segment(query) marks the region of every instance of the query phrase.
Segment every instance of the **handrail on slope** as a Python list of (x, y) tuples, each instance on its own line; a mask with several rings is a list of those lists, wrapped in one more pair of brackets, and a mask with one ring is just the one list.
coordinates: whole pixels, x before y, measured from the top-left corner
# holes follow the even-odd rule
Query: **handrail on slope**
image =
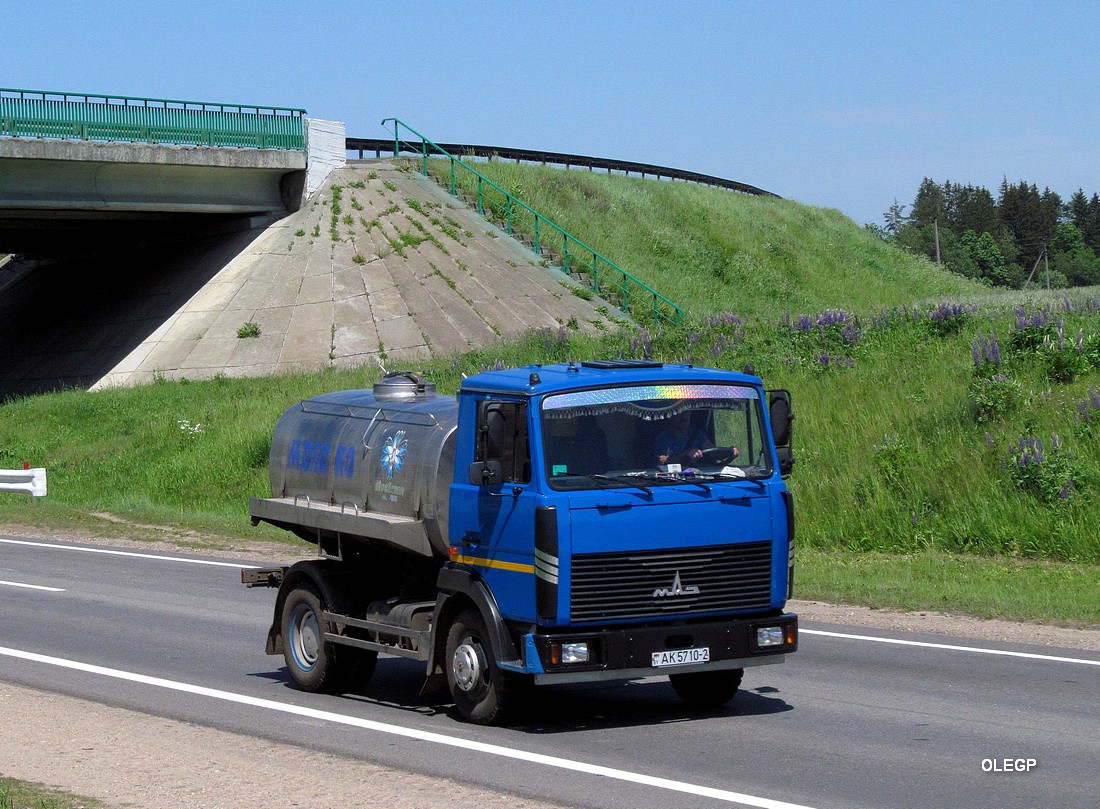
[[(403, 143), (409, 147), (403, 151), (419, 154), (422, 159), (421, 173), (429, 175), (429, 146), (433, 155), (440, 155), (450, 163), (450, 194), (457, 196), (461, 177), (476, 183), (478, 214), (485, 215), (486, 207), (501, 219), (501, 224), (510, 235), (514, 232), (514, 219), (525, 215), (531, 217), (535, 252), (541, 254), (544, 240), (544, 230), (548, 229), (560, 237), (563, 268), (567, 274), (587, 276), (591, 289), (598, 294), (618, 300), (620, 309), (638, 320), (643, 313), (651, 315), (655, 326), (664, 323), (679, 325), (685, 314), (680, 307), (591, 248), (466, 163), (397, 118), (387, 118), (381, 122), (383, 126), (392, 122), (394, 129), (394, 157), (401, 153)], [(419, 144), (401, 140), (402, 128), (420, 140)], [(500, 195), (501, 201), (486, 200), (486, 195), (494, 191)], [(601, 277), (601, 271), (606, 276), (610, 271), (611, 281)], [(578, 254), (584, 257), (584, 263), (578, 263)], [(587, 256), (591, 256), (591, 266), (587, 262)]]

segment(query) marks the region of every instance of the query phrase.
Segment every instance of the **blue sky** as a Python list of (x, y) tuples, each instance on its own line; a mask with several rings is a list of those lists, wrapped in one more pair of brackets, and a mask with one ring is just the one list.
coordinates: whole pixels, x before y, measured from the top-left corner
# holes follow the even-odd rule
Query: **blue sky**
[(812, 205), (839, 209), (859, 223), (879, 222), (892, 201), (911, 202), (923, 177), (985, 186), (995, 193), (1003, 177), (1049, 187), (1066, 198), (1078, 188), (1100, 193), (1100, 1), (1088, 2), (648, 2), (438, 2), (300, 2), (229, 0), (67, 2), (0, 0), (0, 87), (306, 108), (310, 116), (346, 122), (348, 136), (385, 137), (380, 120), (395, 115), (435, 141), (477, 143), (605, 156), (688, 169), (745, 182)]

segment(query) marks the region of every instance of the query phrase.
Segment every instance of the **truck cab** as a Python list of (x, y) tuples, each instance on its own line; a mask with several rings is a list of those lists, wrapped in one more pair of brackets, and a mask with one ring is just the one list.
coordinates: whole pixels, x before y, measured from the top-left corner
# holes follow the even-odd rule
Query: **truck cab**
[[(791, 456), (778, 452), (773, 441), (769, 400), (758, 378), (730, 372), (640, 361), (600, 361), (479, 374), (464, 381), (460, 395), (455, 481), (451, 491), (450, 563), (484, 579), (506, 624), (529, 629), (517, 637), (517, 665), (499, 661), (502, 670), (531, 675), (536, 683), (623, 679), (669, 674), (678, 693), (691, 703), (716, 705), (731, 698), (745, 667), (779, 662), (797, 646), (796, 618), (782, 611), (793, 579), (793, 502), (782, 478)], [(789, 442), (789, 397), (780, 392), (770, 399), (783, 423), (784, 449)]]

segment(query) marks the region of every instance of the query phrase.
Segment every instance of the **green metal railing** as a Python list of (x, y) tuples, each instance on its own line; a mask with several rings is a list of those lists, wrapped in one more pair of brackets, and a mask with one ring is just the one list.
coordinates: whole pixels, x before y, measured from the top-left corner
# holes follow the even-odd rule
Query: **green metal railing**
[(304, 110), (298, 109), (54, 92), (7, 89), (0, 88), (0, 136), (133, 142), (161, 144), (294, 150), (304, 150)]
[[(618, 304), (619, 308), (639, 321), (651, 318), (656, 326), (665, 323), (677, 326), (686, 315), (681, 308), (576, 238), (464, 162), (398, 119), (386, 118), (381, 125), (392, 123), (394, 128), (394, 157), (404, 151), (421, 155), (421, 173), (429, 176), (429, 155), (437, 155), (450, 164), (449, 188), (451, 194), (457, 196), (460, 188), (468, 188), (476, 197), (477, 211), (484, 216), (490, 216), (498, 221), (506, 232), (513, 234), (517, 227), (533, 235), (535, 252), (541, 255), (544, 250), (557, 251), (564, 271), (574, 277), (583, 278), (594, 292)], [(419, 139), (418, 143), (400, 138), (402, 129)]]

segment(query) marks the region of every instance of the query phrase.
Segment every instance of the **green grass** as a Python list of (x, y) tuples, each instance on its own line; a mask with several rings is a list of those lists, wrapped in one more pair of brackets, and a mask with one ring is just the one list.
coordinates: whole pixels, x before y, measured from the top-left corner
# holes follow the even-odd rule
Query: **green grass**
[[(727, 310), (749, 317), (777, 317), (784, 312), (805, 312), (837, 307), (866, 312), (943, 296), (975, 293), (982, 289), (969, 280), (939, 269), (922, 257), (902, 252), (861, 228), (838, 211), (815, 208), (780, 199), (745, 195), (690, 183), (667, 182), (498, 161), (474, 163), (477, 170), (567, 232), (696, 317)], [(503, 197), (484, 185), (484, 207), (501, 211)], [(560, 253), (562, 248), (551, 229), (542, 227), (541, 241)], [(532, 223), (513, 207), (513, 226), (530, 233)], [(434, 161), (430, 171), (449, 174), (449, 163)]]
[(37, 784), (0, 777), (0, 809), (77, 809), (97, 809), (104, 805), (98, 801), (57, 790)]
[(1096, 598), (1100, 577), (1095, 569), (1064, 563), (953, 555), (929, 550), (911, 554), (863, 553), (812, 548), (799, 550), (796, 555), (795, 598), (909, 611), (929, 610), (994, 619), (1009, 619), (1069, 626), (1100, 626), (1100, 599)]
[[(556, 185), (577, 184), (559, 214), (600, 232), (582, 236), (595, 242), (616, 228), (665, 235), (648, 241), (672, 257), (660, 278), (682, 280), (695, 316), (681, 329), (627, 328), (593, 336), (564, 325), (484, 350), (416, 364), (444, 393), (456, 390), (462, 376), (491, 367), (595, 358), (642, 357), (739, 369), (750, 363), (770, 387), (786, 387), (794, 395), (796, 466), (789, 483), (796, 498), (801, 593), (817, 598), (909, 608), (945, 609), (1016, 618), (1097, 621), (1081, 595), (1100, 591), (1100, 406), (1100, 315), (1097, 288), (1060, 293), (1008, 293), (977, 289), (875, 240), (837, 213), (685, 185), (561, 171)], [(321, 392), (370, 386), (378, 369), (366, 368), (264, 378), (174, 382), (92, 393), (69, 391), (0, 404), (0, 467), (46, 466), (50, 494), (32, 506), (16, 495), (0, 495), (0, 523), (88, 528), (98, 532), (133, 532), (146, 523), (230, 541), (241, 538), (290, 539), (283, 531), (248, 526), (247, 498), (268, 495), (267, 454), (272, 427), (288, 405)], [(696, 248), (709, 256), (700, 232), (751, 253), (759, 276), (725, 284), (686, 258)], [(1017, 351), (1016, 308), (1061, 323), (1071, 346), (1067, 355), (1038, 343)], [(1002, 365), (979, 375), (971, 355), (974, 343), (992, 334), (1004, 349)], [(654, 209), (630, 209), (649, 224), (627, 228), (617, 213), (630, 195), (651, 197)], [(1021, 439), (1047, 445), (1042, 463), (1016, 467)], [(1055, 360), (1065, 355), (1080, 360), (1067, 381)], [(933, 304), (950, 300), (957, 309), (939, 320)], [(775, 244), (787, 244), (788, 259), (778, 260)], [(996, 387), (983, 382), (994, 370), (1001, 377)], [(729, 208), (721, 224), (710, 218)]]

